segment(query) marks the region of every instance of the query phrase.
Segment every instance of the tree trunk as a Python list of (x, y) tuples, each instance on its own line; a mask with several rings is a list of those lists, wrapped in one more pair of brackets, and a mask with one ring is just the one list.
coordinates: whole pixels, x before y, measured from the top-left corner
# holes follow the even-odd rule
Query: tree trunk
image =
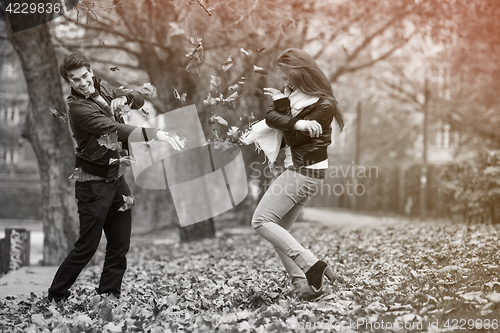
[(29, 93), (30, 105), (22, 135), (31, 143), (37, 158), (42, 187), (42, 209), (44, 238), (43, 255), (43, 264), (48, 265), (57, 265), (61, 263), (76, 240), (78, 229), (78, 222), (76, 202), (74, 196), (74, 187), (72, 181), (68, 179), (74, 168), (74, 146), (67, 123), (53, 117), (49, 110), (53, 108), (60, 112), (65, 113), (66, 105), (62, 95), (62, 91), (55, 51), (47, 24), (43, 24), (34, 28), (15, 33), (7, 26), (8, 37), (20, 58)]
[(215, 237), (215, 225), (212, 217), (204, 221), (194, 224), (179, 228), (181, 242), (189, 242), (203, 239), (207, 238), (211, 238)]

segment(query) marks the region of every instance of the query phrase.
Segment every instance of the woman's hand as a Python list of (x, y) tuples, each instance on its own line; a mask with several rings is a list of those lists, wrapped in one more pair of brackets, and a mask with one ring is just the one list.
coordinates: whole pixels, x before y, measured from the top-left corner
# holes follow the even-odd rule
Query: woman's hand
[(158, 131), (156, 137), (159, 141), (161, 141), (169, 143), (172, 147), (174, 149), (178, 151), (180, 151), (185, 145), (184, 141), (180, 139), (181, 138), (177, 135), (172, 135), (167, 132), (163, 131)]
[(274, 88), (263, 88), (263, 90), (264, 94), (269, 96), (273, 97), (274, 100), (275, 98), (276, 97), (280, 97), (278, 96), (283, 95), (283, 97), (287, 97), (279, 90)]
[(322, 126), (315, 120), (300, 120), (295, 123), (294, 128), (295, 130), (307, 132), (312, 137), (319, 137), (320, 134), (322, 134)]

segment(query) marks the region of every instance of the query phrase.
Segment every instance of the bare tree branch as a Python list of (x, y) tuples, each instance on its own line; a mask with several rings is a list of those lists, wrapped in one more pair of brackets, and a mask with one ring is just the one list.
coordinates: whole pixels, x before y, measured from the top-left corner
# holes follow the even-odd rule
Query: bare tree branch
[(57, 37), (54, 38), (63, 46), (69, 50), (73, 50), (78, 48), (91, 49), (105, 49), (114, 50), (112, 49), (124, 51), (133, 56), (138, 57), (140, 56), (140, 53), (130, 49), (130, 48), (124, 46), (116, 45), (91, 44), (69, 44), (64, 42), (64, 41)]
[[(385, 59), (395, 52), (397, 50), (406, 44), (415, 34), (415, 32), (414, 31), (411, 35), (406, 38), (399, 44), (398, 44), (388, 51), (377, 58), (371, 60), (363, 64), (346, 68), (344, 66), (344, 73), (353, 72), (364, 68), (369, 67), (376, 63)], [(336, 74), (335, 72), (334, 75)]]
[(119, 36), (130, 42), (135, 42), (146, 45), (157, 47), (163, 50), (168, 52), (169, 48), (163, 44), (158, 43), (129, 35), (120, 32), (104, 23), (100, 21), (96, 23), (100, 26), (87, 26), (83, 24), (79, 23), (75, 24), (86, 29), (106, 32), (111, 34)]
[[(422, 106), (422, 105), (418, 100), (417, 94), (408, 91), (403, 88), (399, 85), (394, 84), (380, 78), (376, 77), (372, 75), (369, 75), (370, 78), (377, 82), (382, 84), (385, 88), (388, 88), (388, 91), (393, 94), (392, 97), (396, 97), (401, 100), (403, 95), (406, 98), (402, 99), (406, 102), (411, 102), (420, 106)], [(398, 95), (394, 94), (396, 93), (400, 94)]]
[(238, 24), (243, 21), (243, 19), (249, 16), (256, 8), (259, 3), (259, 0), (255, 0), (252, 6), (251, 6), (246, 14), (247, 15), (242, 15), (239, 19), (232, 24), (232, 26), (236, 26)]
[[(326, 44), (331, 44), (339, 35), (339, 33), (351, 25), (355, 23), (360, 21), (363, 18), (367, 16), (370, 11), (368, 10), (364, 10), (358, 15), (354, 17), (350, 20), (348, 20), (343, 24), (338, 27), (335, 32), (332, 33), (329, 38)], [(327, 48), (323, 47), (313, 56), (314, 59), (318, 59), (324, 52)], [(314, 40), (315, 39), (310, 39), (309, 42)]]

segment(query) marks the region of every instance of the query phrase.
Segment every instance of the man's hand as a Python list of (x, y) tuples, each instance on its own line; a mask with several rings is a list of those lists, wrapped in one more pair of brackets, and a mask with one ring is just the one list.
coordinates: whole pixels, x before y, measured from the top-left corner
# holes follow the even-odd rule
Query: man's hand
[(294, 128), (296, 130), (301, 131), (308, 132), (311, 137), (319, 137), (320, 134), (322, 134), (322, 128), (320, 124), (315, 120), (300, 120), (295, 123)]
[(168, 143), (172, 146), (172, 148), (178, 151), (179, 151), (184, 148), (185, 144), (180, 138), (180, 137), (176, 135), (172, 135), (167, 132), (163, 131), (158, 131), (156, 136), (159, 141), (167, 142)]
[(120, 109), (124, 106), (125, 106), (127, 101), (127, 97), (123, 96), (121, 96), (111, 101), (111, 105), (110, 106), (112, 111), (115, 111), (117, 108)]

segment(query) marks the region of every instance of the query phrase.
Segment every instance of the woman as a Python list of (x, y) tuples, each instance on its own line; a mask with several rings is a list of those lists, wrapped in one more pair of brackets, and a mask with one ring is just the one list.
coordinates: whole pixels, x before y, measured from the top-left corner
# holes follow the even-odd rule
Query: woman
[(264, 88), (265, 93), (273, 98), (273, 103), (266, 115), (266, 122), (269, 127), (283, 131), (284, 140), (291, 152), (292, 166), (288, 167), (270, 186), (257, 207), (252, 220), (252, 225), (256, 232), (273, 245), (291, 278), (294, 286), (301, 297), (307, 299), (318, 297), (323, 291), (324, 275), (333, 281), (334, 275), (333, 270), (323, 261), (318, 259), (313, 253), (301, 246), (289, 232), (306, 201), (319, 190), (322, 181), (325, 177), (328, 166), (327, 146), (331, 143), (332, 125), (333, 119), (342, 131), (344, 125), (344, 121), (331, 87), (326, 76), (318, 66), (310, 55), (299, 49), (289, 48), (276, 58), (275, 65), (284, 79), (284, 92), (271, 88)]

